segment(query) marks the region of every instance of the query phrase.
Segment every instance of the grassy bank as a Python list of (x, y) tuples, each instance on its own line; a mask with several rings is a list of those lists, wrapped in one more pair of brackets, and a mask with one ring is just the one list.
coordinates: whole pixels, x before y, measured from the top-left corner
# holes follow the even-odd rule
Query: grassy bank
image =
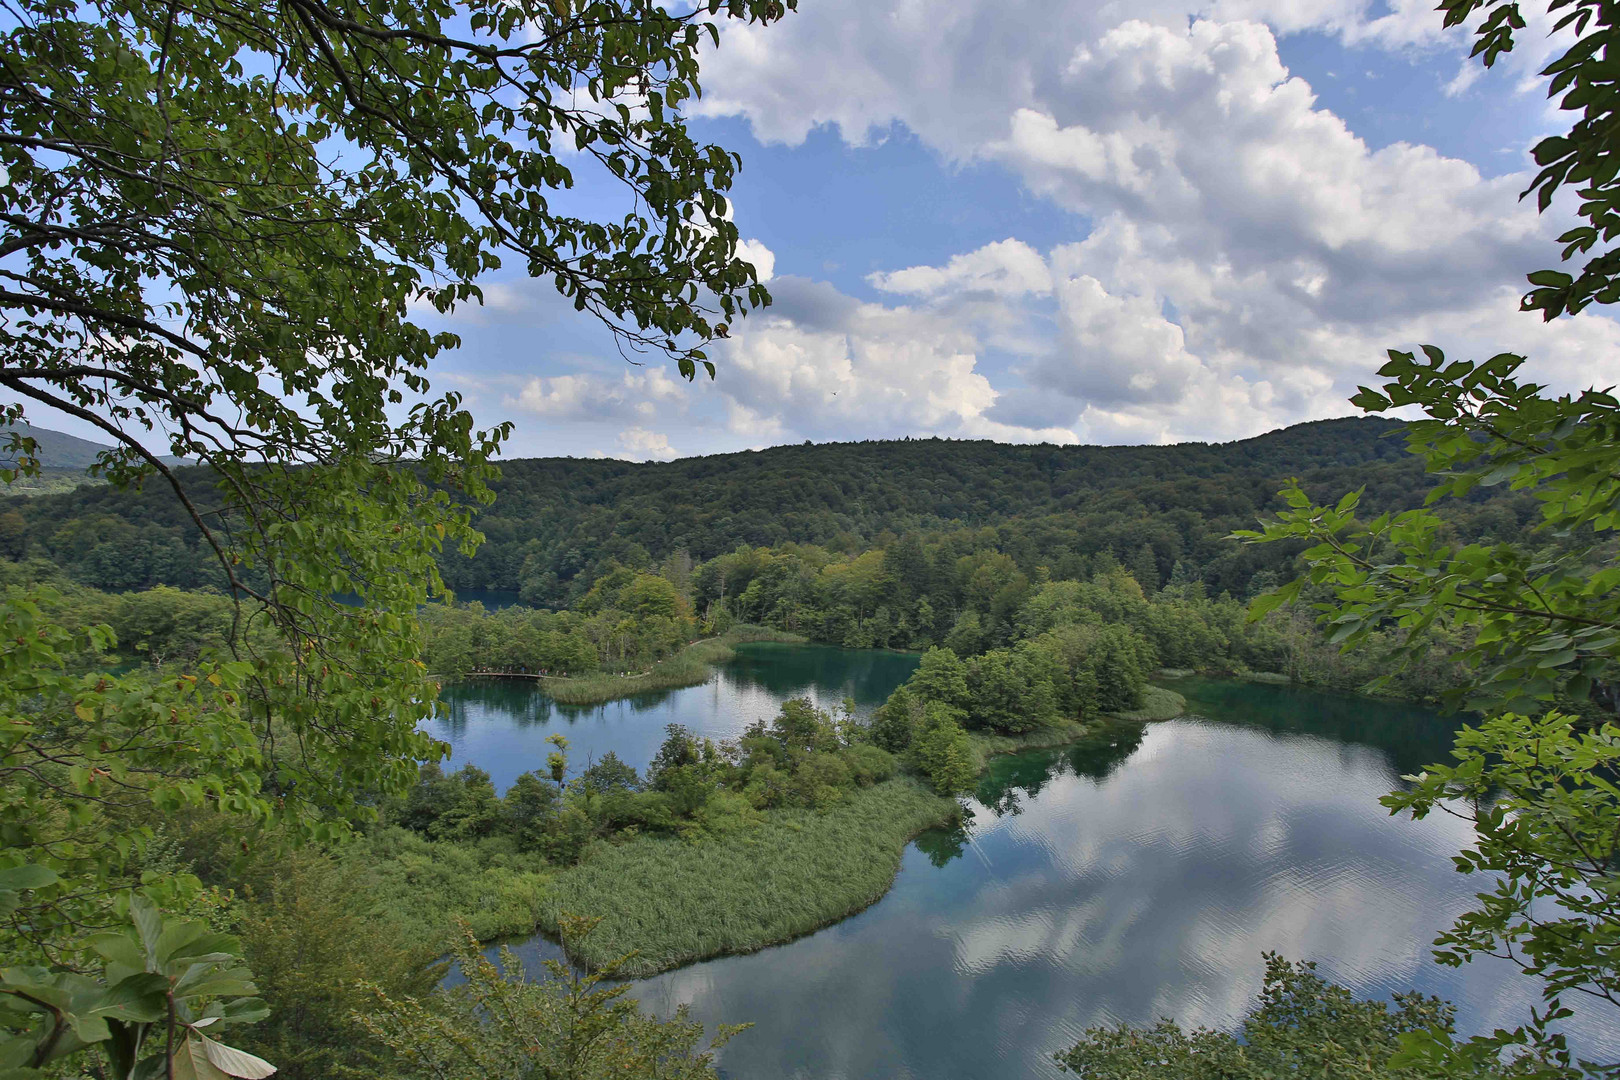
[(1146, 722), (1168, 720), (1180, 715), (1185, 711), (1187, 703), (1185, 696), (1166, 688), (1150, 685), (1144, 689), (1142, 705), (1137, 709), (1109, 714), (1112, 718), (1134, 722)]
[(956, 813), (956, 802), (936, 796), (910, 779), (896, 779), (850, 793), (829, 810), (785, 809), (768, 811), (762, 824), (698, 842), (641, 837), (619, 845), (597, 847), (582, 864), (559, 873), (545, 899), (543, 922), (554, 926), (556, 912), (601, 916), (605, 919), (589, 939), (580, 960), (593, 966), (635, 951), (624, 973), (640, 977), (710, 957), (752, 951), (796, 938), (860, 911), (886, 894), (897, 872), (905, 845), (921, 830), (948, 821)]
[(574, 678), (547, 678), (541, 684), (544, 692), (556, 702), (568, 705), (593, 705), (642, 693), (690, 687), (707, 681), (714, 665), (731, 659), (736, 645), (752, 641), (803, 642), (801, 636), (764, 627), (741, 625), (723, 635), (692, 643), (677, 653), (656, 664), (648, 672), (625, 675), (598, 674)]
[(997, 755), (1064, 746), (1087, 737), (1094, 729), (1092, 725), (1080, 721), (1064, 720), (1057, 724), (1016, 735), (1009, 735), (978, 731), (969, 732), (979, 771), (983, 771), (989, 758)]

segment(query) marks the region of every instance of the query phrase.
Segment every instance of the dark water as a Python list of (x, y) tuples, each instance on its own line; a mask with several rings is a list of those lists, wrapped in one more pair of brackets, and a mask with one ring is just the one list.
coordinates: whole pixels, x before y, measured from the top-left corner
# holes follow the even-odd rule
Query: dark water
[(487, 610), (493, 611), (521, 605), (522, 601), (517, 590), (479, 589), (455, 589), (455, 600), (464, 603), (480, 602)]
[[(1499, 962), (1445, 969), (1430, 961), (1428, 944), (1484, 885), (1453, 872), (1449, 857), (1468, 841), (1466, 828), (1443, 814), (1419, 823), (1388, 816), (1376, 798), (1449, 747), (1452, 725), (1407, 706), (1264, 685), (1182, 679), (1174, 685), (1192, 701), (1188, 718), (1144, 727), (1123, 727), (1085, 745), (997, 759), (980, 788), (966, 829), (927, 833), (908, 849), (892, 893), (864, 913), (786, 946), (692, 966), (635, 984), (633, 993), (659, 1012), (685, 1004), (704, 1022), (754, 1022), (723, 1052), (721, 1063), (730, 1077), (909, 1078), (1060, 1077), (1050, 1058), (1092, 1025), (1173, 1016), (1186, 1025), (1234, 1027), (1259, 991), (1263, 950), (1318, 962), (1324, 974), (1371, 998), (1414, 987), (1453, 1000), (1464, 1032), (1515, 1024), (1538, 999), (1535, 985)], [(595, 744), (642, 765), (667, 717), (728, 734), (783, 697), (812, 689), (823, 702), (851, 695), (870, 705), (903, 676), (911, 657), (778, 647), (755, 651), (711, 683), (641, 707), (606, 707), (584, 716), (540, 715), (529, 691), (522, 720), (485, 699), (475, 705), (493, 728), (474, 739), (474, 717), (465, 717), (457, 748), (493, 771), (540, 742), (547, 728), (592, 733)], [(1620, 1053), (1620, 1024), (1591, 1011), (1565, 1024), (1587, 1053)], [(517, 950), (529, 962), (554, 950), (539, 939)]]

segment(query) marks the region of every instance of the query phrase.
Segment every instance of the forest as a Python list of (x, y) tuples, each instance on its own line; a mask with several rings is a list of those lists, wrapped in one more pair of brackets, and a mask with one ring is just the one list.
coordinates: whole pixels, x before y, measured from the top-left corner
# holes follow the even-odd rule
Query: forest
[[(180, 6), (166, 0), (13, 0), (0, 44), (0, 834), (0, 1080), (719, 1079), (755, 1015), (792, 1061), (819, 1052), (830, 1076), (939, 1045), (995, 1054), (992, 1070), (1117, 1080), (1391, 1077), (1401, 1080), (1608, 1080), (1620, 1073), (1620, 399), (1604, 384), (1549, 388), (1526, 355), (1395, 342), (1373, 373), (1344, 374), (1367, 329), (1501, 325), (1471, 309), (1345, 312), (1410, 303), (1427, 277), (1451, 298), (1486, 291), (1559, 330), (1620, 300), (1620, 177), (1613, 150), (1620, 11), (1602, 0), (1556, 0), (1530, 16), (1554, 44), (1518, 82), (1553, 96), (1522, 177), (1398, 141), (1375, 151), (1286, 71), (1272, 25), (1196, 17), (1120, 24), (1097, 47), (1228, 34), (1205, 67), (1248, 68), (1248, 96), (1293, 106), (1373, 178), (1402, 154), (1470, 193), (1448, 218), (1421, 201), (1376, 224), (1400, 243), (1357, 263), (1374, 236), (1315, 221), (1286, 284), (1321, 365), (1267, 340), (1264, 304), (1228, 304), (1277, 381), (1235, 380), (1224, 356), (1182, 406), (1321, 417), (1329, 380), (1362, 412), (1225, 443), (1097, 446), (918, 438), (812, 443), (659, 462), (522, 457), (455, 366), (531, 283), (605, 355), (805, 407), (803, 387), (875, 361), (854, 334), (806, 330), (765, 392), (749, 335), (790, 328), (797, 268), (738, 226), (742, 160), (696, 103), (722, 41), (759, 58), (798, 0), (286, 0)], [(954, 428), (896, 417), (871, 431), (1008, 431), (997, 417), (1032, 412), (966, 344), (981, 294), (1024, 293), (1059, 305), (1057, 367), (1128, 420), (1199, 350), (1199, 313), (1153, 291), (1112, 300), (1148, 328), (1125, 367), (1061, 295), (1098, 279), (1059, 271), (1093, 242), (1140, 249), (1182, 231), (1129, 220), (1136, 193), (1064, 218), (1079, 234), (1024, 267), (981, 277), (970, 257), (857, 278), (901, 303), (849, 301), (861, 318), (961, 317), (943, 350), (961, 384), (911, 397), (982, 403)], [(1490, 69), (1532, 24), (1513, 0), (1443, 0), (1436, 24)], [(623, 449), (678, 458), (644, 403), (588, 381)], [(877, 1033), (862, 1048), (804, 1020), (819, 998)], [(1340, 949), (1324, 965), (1269, 950), (1324, 922)], [(1219, 153), (1205, 168), (1297, 178), (1280, 155)], [(1265, 241), (1287, 212), (1269, 197), (1244, 201), (1243, 243)], [(1489, 258), (1537, 258), (1534, 240), (1559, 258), (1511, 285)], [(1099, 54), (1061, 40), (1063, 92)], [(733, 399), (732, 432), (791, 430)], [(1151, 98), (1174, 82), (1163, 54), (1135, 67)], [(560, 321), (506, 327), (564, 353)], [(1130, 171), (1170, 161), (1155, 142), (1108, 164)], [(1522, 226), (1483, 213), (1522, 183)], [(500, 374), (537, 416), (561, 399)], [(1121, 140), (1048, 119), (1075, 147)], [(1128, 986), (1140, 1000), (1112, 1013), (1090, 999)], [(1189, 99), (1242, 104), (1194, 79)], [(693, 1004), (723, 985), (721, 1014)]]
[[(642, 464), (578, 459), (506, 460), (491, 487), (496, 501), (476, 519), (484, 540), (473, 560), (447, 549), (437, 563), (451, 589), (514, 592), (530, 607), (577, 609), (609, 567), (660, 571), (668, 560), (706, 563), (742, 548), (815, 547), (845, 558), (892, 546), (902, 536), (935, 549), (934, 561), (994, 550), (1028, 577), (1085, 578), (1108, 555), (1151, 590), (1191, 571), (1212, 596), (1227, 592), (1239, 600), (1280, 582), (1295, 551), (1230, 545), (1224, 538), (1279, 508), (1282, 482), (1295, 476), (1318, 498), (1359, 487), (1369, 508), (1404, 509), (1420, 505), (1431, 484), (1420, 460), (1405, 452), (1397, 424), (1374, 417), (1307, 423), (1237, 443), (1162, 447), (1024, 446), (936, 439), (772, 448), (761, 452)], [(46, 558), (81, 584), (113, 590), (218, 584), (218, 568), (174, 500), (155, 487), (136, 493), (84, 487), (67, 494), (5, 499), (0, 514), (0, 558)], [(1514, 540), (1534, 523), (1535, 501), (1494, 487), (1444, 510), (1466, 535)], [(716, 579), (694, 598), (701, 605), (747, 587)], [(932, 605), (936, 618), (960, 605), (954, 595)]]

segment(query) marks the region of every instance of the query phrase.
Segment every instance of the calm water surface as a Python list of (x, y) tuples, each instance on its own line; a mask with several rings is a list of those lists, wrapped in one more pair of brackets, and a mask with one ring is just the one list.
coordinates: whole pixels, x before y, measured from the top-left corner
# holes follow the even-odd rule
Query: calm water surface
[[(1429, 961), (1429, 943), (1483, 886), (1453, 872), (1448, 858), (1467, 841), (1466, 829), (1443, 816), (1417, 823), (1390, 817), (1375, 801), (1405, 774), (1445, 755), (1453, 727), (1413, 708), (1281, 687), (1182, 679), (1190, 716), (1064, 749), (999, 758), (981, 784), (965, 829), (927, 833), (907, 850), (893, 891), (860, 915), (786, 946), (691, 966), (637, 983), (632, 992), (661, 1013), (685, 1003), (704, 1022), (754, 1022), (721, 1055), (730, 1077), (1057, 1078), (1051, 1057), (1091, 1025), (1173, 1016), (1186, 1025), (1234, 1027), (1259, 991), (1263, 950), (1316, 961), (1324, 974), (1371, 998), (1414, 987), (1455, 1001), (1464, 1032), (1515, 1023), (1537, 999), (1532, 983), (1497, 962), (1445, 969)], [(474, 760), (503, 784), (544, 759), (544, 735), (563, 730), (578, 753), (614, 752), (643, 768), (672, 721), (726, 737), (801, 693), (829, 705), (851, 696), (867, 711), (910, 673), (915, 657), (810, 647), (749, 646), (708, 684), (643, 700), (565, 712), (522, 684), (471, 683), (449, 689), (453, 712), (435, 730), (455, 748), (452, 762)], [(1588, 1053), (1620, 1053), (1620, 1025), (1589, 1012), (1567, 1028)], [(539, 938), (517, 950), (530, 963), (555, 949)]]
[(639, 771), (644, 771), (664, 739), (666, 726), (675, 723), (716, 738), (733, 738), (758, 719), (771, 720), (785, 699), (810, 696), (821, 708), (837, 709), (846, 698), (855, 700), (857, 715), (867, 715), (916, 669), (917, 655), (874, 650), (847, 650), (823, 646), (756, 643), (741, 647), (735, 660), (722, 667), (708, 683), (687, 689), (655, 692), (594, 706), (566, 706), (548, 700), (529, 680), (484, 678), (446, 686), (442, 695), (449, 711), (424, 728), (452, 746), (451, 769), (469, 761), (489, 771), (497, 788), (503, 791), (520, 773), (544, 767), (549, 735), (560, 733), (568, 737), (570, 757), (578, 764), (611, 750)]

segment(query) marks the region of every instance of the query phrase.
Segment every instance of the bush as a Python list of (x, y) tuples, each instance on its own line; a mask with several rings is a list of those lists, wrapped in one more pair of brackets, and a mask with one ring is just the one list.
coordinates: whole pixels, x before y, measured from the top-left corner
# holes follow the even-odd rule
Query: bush
[(891, 778), (897, 770), (897, 762), (892, 754), (876, 746), (868, 744), (858, 744), (841, 750), (838, 755), (848, 769), (856, 784), (863, 787)]

